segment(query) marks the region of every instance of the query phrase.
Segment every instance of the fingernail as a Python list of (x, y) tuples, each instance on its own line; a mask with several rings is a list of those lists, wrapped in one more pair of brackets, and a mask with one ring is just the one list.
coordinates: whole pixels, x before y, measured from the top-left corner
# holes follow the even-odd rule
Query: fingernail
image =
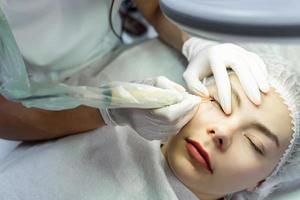
[(229, 102), (228, 104), (222, 96), (220, 99), (220, 102), (223, 109), (224, 113), (228, 115), (231, 114), (231, 105), (230, 107)]
[(269, 92), (270, 88), (269, 84), (268, 83), (264, 83), (266, 84), (263, 84), (262, 88), (262, 92), (267, 93)]
[(179, 91), (180, 92), (185, 92), (186, 90), (183, 86), (179, 85), (175, 85), (175, 89)]
[(222, 108), (225, 110), (223, 110), (226, 115), (230, 115), (231, 114), (231, 110), (230, 107), (227, 106), (227, 107)]
[(262, 90), (263, 93), (268, 93), (270, 90), (270, 88), (268, 87), (263, 87)]
[(260, 105), (261, 103), (261, 97), (259, 93), (258, 95), (256, 95), (252, 97), (252, 101), (257, 105)]

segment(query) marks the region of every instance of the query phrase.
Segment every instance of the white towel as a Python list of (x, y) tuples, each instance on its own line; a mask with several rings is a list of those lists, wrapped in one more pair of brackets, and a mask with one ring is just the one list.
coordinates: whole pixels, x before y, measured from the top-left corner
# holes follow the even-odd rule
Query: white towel
[[(123, 127), (111, 128), (105, 127), (88, 133), (66, 137), (62, 139), (33, 144), (23, 144), (10, 154), (10, 156), (5, 158), (0, 166), (0, 199), (17, 200), (98, 200), (139, 200), (143, 199), (176, 200), (176, 193), (180, 196), (182, 200), (190, 200), (197, 199), (173, 174), (169, 168), (165, 174), (166, 167), (164, 159), (160, 151), (160, 142), (156, 141), (150, 142), (142, 138), (129, 128)], [(177, 189), (175, 193), (172, 186)]]

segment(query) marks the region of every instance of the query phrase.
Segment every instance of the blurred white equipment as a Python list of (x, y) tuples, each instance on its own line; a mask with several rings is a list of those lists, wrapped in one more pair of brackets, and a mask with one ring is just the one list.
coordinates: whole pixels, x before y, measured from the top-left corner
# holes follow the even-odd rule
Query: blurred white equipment
[(290, 41), (299, 40), (300, 36), (300, 13), (299, 11), (300, 1), (296, 0), (291, 0), (287, 1), (281, 0), (253, 0), (249, 1), (235, 0), (215, 0), (211, 1), (205, 0), (187, 0), (183, 1), (171, 0), (160, 0), (160, 4), (161, 8), (167, 17), (173, 21), (184, 30), (192, 35), (194, 35), (217, 40), (249, 40), (254, 41), (263, 39), (264, 42), (277, 40), (284, 41)]

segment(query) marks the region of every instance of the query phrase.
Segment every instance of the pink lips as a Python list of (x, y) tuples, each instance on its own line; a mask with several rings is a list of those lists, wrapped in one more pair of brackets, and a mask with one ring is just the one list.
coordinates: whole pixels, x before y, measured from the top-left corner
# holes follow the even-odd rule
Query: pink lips
[(186, 147), (190, 155), (201, 165), (213, 174), (213, 171), (211, 167), (208, 153), (205, 150), (197, 141), (192, 140), (188, 138), (186, 140), (187, 142)]

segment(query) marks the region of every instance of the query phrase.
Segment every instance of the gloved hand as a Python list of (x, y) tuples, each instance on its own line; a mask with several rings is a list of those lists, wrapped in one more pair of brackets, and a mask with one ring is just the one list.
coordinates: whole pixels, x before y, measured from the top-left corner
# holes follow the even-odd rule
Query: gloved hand
[(158, 78), (142, 82), (165, 89), (177, 90), (179, 95), (182, 95), (183, 100), (176, 104), (169, 106), (157, 109), (137, 109), (129, 108), (107, 109), (100, 109), (103, 119), (107, 125), (112, 125), (110, 126), (118, 125), (122, 126), (127, 125), (134, 129), (137, 133), (148, 140), (163, 139), (171, 135), (178, 133), (181, 128), (192, 118), (197, 110), (198, 106), (201, 101), (200, 97), (196, 96), (186, 93), (183, 87), (171, 81), (164, 77), (158, 77)]
[(221, 106), (226, 114), (231, 114), (231, 92), (230, 81), (227, 73), (226, 68), (230, 67), (237, 75), (246, 94), (251, 101), (257, 105), (261, 103), (260, 91), (267, 93), (269, 90), (269, 85), (267, 81), (267, 72), (265, 64), (259, 56), (236, 45), (229, 43), (219, 44), (216, 42), (209, 41), (202, 39), (192, 37), (185, 42), (182, 48), (182, 52), (189, 61), (189, 65), (183, 75), (184, 78), (190, 91), (195, 94), (209, 96), (209, 94), (205, 86), (199, 81), (209, 75), (213, 74), (215, 79)]

